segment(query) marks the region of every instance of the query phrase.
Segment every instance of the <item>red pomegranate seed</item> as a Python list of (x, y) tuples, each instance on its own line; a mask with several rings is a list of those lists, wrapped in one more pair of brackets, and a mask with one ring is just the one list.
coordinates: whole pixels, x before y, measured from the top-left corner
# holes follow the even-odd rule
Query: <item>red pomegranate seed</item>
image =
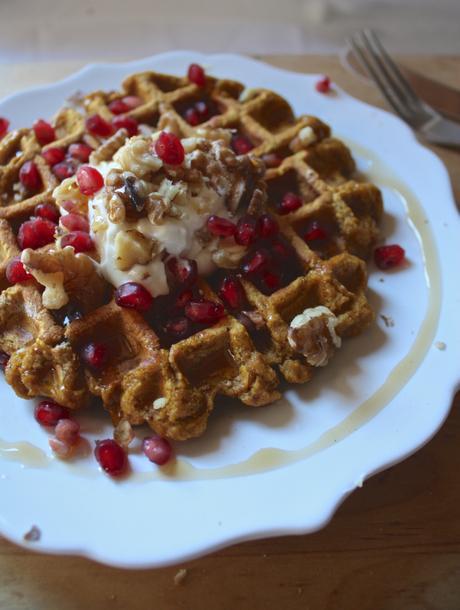
[(329, 92), (331, 88), (331, 82), (329, 77), (327, 76), (323, 76), (320, 80), (316, 82), (315, 87), (317, 91), (324, 94)]
[(128, 106), (129, 110), (132, 110), (138, 107), (144, 103), (142, 99), (142, 98), (139, 97), (134, 95), (129, 95), (122, 98), (123, 103), (127, 106)]
[(210, 233), (213, 235), (221, 237), (230, 237), (236, 234), (236, 225), (228, 219), (220, 217), (215, 215), (210, 215), (207, 221), (207, 227)]
[(1, 139), (5, 136), (8, 131), (10, 123), (9, 122), (6, 118), (2, 117), (0, 117), (0, 139)]
[(92, 196), (104, 186), (104, 181), (103, 177), (97, 169), (88, 165), (83, 165), (79, 167), (76, 175), (77, 179), (77, 183), (82, 194), (89, 196)]
[(317, 241), (324, 240), (328, 237), (327, 231), (322, 227), (315, 221), (314, 221), (304, 236), (304, 240), (307, 242)]
[(98, 370), (102, 368), (107, 362), (109, 354), (108, 347), (105, 343), (90, 342), (83, 347), (81, 354), (84, 361), (88, 366), (94, 369)]
[(185, 153), (181, 141), (177, 136), (171, 133), (163, 131), (160, 135), (155, 143), (155, 151), (158, 156), (164, 163), (172, 165), (179, 165), (184, 161)]
[(89, 145), (82, 143), (75, 143), (70, 145), (68, 149), (68, 153), (72, 158), (77, 160), (83, 163), (87, 163), (91, 154), (93, 150)]
[(112, 476), (117, 476), (122, 474), (125, 470), (127, 466), (127, 458), (124, 449), (114, 440), (110, 439), (106, 439), (101, 441), (96, 441), (96, 447), (94, 452), (96, 459), (103, 470), (108, 474)]
[(240, 245), (249, 246), (257, 240), (259, 236), (259, 228), (257, 219), (253, 216), (249, 215), (244, 215), (246, 216), (241, 217), (237, 224), (235, 236), (235, 241)]
[(243, 155), (249, 153), (254, 147), (253, 143), (245, 136), (238, 134), (232, 136), (231, 142), (231, 146), (237, 155)]
[(178, 317), (174, 319), (169, 321), (165, 325), (164, 329), (167, 335), (173, 340), (179, 340), (185, 338), (191, 334), (191, 323), (187, 318), (183, 317)]
[(273, 292), (277, 290), (281, 285), (281, 278), (276, 274), (272, 272), (267, 270), (262, 273), (262, 282), (265, 288), (269, 292)]
[(290, 213), (296, 210), (301, 207), (302, 203), (302, 199), (296, 194), (292, 192), (288, 192), (284, 194), (284, 195), (278, 207), (278, 213), (281, 215), (285, 215)]
[(86, 128), (91, 134), (101, 137), (105, 138), (111, 136), (114, 132), (112, 124), (103, 118), (98, 114), (94, 114), (87, 118), (85, 122)]
[(180, 310), (182, 310), (188, 302), (192, 300), (194, 295), (193, 296), (193, 291), (189, 289), (185, 289), (187, 290), (182, 291), (176, 298), (174, 302), (174, 308)]
[(6, 368), (9, 361), (10, 357), (6, 352), (2, 351), (0, 351), (0, 367), (4, 372)]
[(201, 301), (192, 301), (188, 303), (185, 308), (185, 314), (191, 321), (206, 324), (213, 324), (222, 318), (226, 315), (224, 308), (221, 304), (206, 300)]
[(30, 248), (35, 249), (39, 248), (53, 242), (55, 238), (56, 224), (44, 218), (34, 218), (23, 223), (19, 229), (17, 238), (20, 249)]
[(184, 115), (185, 120), (192, 126), (197, 126), (201, 121), (200, 116), (196, 108), (190, 108), (188, 109), (187, 109)]
[(21, 183), (24, 187), (30, 191), (36, 191), (41, 188), (42, 182), (41, 177), (36, 164), (32, 161), (26, 161), (20, 169), (19, 174), (19, 179)]
[(143, 452), (150, 461), (160, 466), (168, 462), (172, 456), (172, 448), (168, 440), (154, 434), (153, 436), (145, 438), (143, 441)]
[(206, 120), (209, 116), (210, 115), (210, 111), (209, 107), (205, 101), (200, 100), (195, 103), (195, 108), (200, 118), (200, 122), (202, 122)]
[(55, 430), (55, 435), (58, 440), (67, 445), (73, 446), (79, 441), (80, 437), (80, 425), (75, 421), (69, 418), (62, 418), (57, 422)]
[(117, 304), (121, 307), (133, 309), (140, 312), (145, 312), (150, 308), (153, 302), (153, 298), (149, 291), (143, 285), (133, 282), (127, 282), (118, 287), (115, 293), (115, 299)]
[(55, 131), (52, 125), (42, 119), (38, 119), (33, 125), (33, 129), (36, 137), (38, 141), (41, 145), (45, 145), (56, 140), (56, 136)]
[(77, 209), (78, 209), (78, 204), (70, 200), (66, 200), (61, 203), (60, 206), (61, 207), (66, 211), (70, 213)]
[(195, 260), (171, 257), (166, 263), (166, 267), (175, 283), (182, 285), (190, 285), (196, 282), (198, 274), (197, 264)]
[(42, 152), (42, 156), (43, 156), (48, 165), (53, 166), (63, 161), (65, 157), (65, 150), (61, 148), (57, 147), (52, 147)]
[(204, 69), (199, 65), (194, 63), (189, 66), (187, 74), (189, 81), (200, 87), (204, 87), (206, 84), (206, 78)]
[(23, 264), (20, 260), (18, 256), (10, 260), (6, 268), (6, 277), (9, 283), (14, 284), (21, 283), (33, 279), (33, 276), (27, 272)]
[(259, 249), (254, 252), (244, 263), (243, 268), (244, 273), (252, 275), (260, 273), (266, 266), (270, 262), (270, 257), (268, 253), (265, 249)]
[(49, 220), (52, 222), (56, 223), (59, 221), (60, 215), (58, 208), (54, 204), (48, 203), (43, 203), (37, 205), (34, 210), (34, 215)]
[(271, 245), (271, 249), (275, 258), (281, 262), (285, 262), (293, 253), (290, 247), (285, 243), (278, 238), (273, 241)]
[(46, 399), (38, 403), (35, 408), (34, 415), (37, 422), (44, 426), (55, 426), (62, 419), (69, 419), (69, 410), (58, 403), (50, 399)]
[(278, 224), (271, 216), (267, 215), (262, 215), (259, 219), (259, 233), (262, 238), (267, 238), (271, 237), (275, 235), (279, 232), (279, 228)]
[(282, 157), (281, 157), (275, 153), (269, 153), (262, 156), (262, 160), (264, 161), (266, 167), (270, 169), (279, 167), (279, 166), (282, 162)]
[(116, 131), (123, 128), (127, 130), (128, 134), (130, 137), (134, 136), (138, 134), (138, 121), (132, 117), (124, 116), (117, 116), (112, 120), (112, 124)]
[(82, 231), (88, 233), (90, 228), (88, 219), (81, 214), (73, 213), (69, 213), (69, 214), (62, 216), (60, 220), (61, 221), (61, 225), (69, 231)]
[(66, 179), (72, 177), (75, 173), (76, 169), (75, 165), (71, 160), (67, 160), (56, 164), (52, 168), (53, 173), (61, 182)]
[(120, 115), (126, 113), (130, 111), (130, 109), (129, 105), (125, 103), (122, 99), (118, 99), (113, 101), (108, 105), (109, 110), (115, 115)]
[(220, 297), (230, 309), (241, 309), (245, 302), (245, 294), (242, 286), (238, 278), (229, 276), (225, 278), (222, 282), (218, 293)]
[(376, 248), (374, 252), (374, 259), (375, 263), (380, 269), (384, 270), (395, 267), (400, 265), (404, 259), (405, 255), (405, 250), (401, 246), (394, 244), (390, 245), (387, 245)]
[(66, 234), (61, 238), (61, 247), (64, 248), (68, 246), (74, 247), (75, 253), (81, 253), (90, 251), (94, 249), (94, 243), (88, 232), (78, 231), (73, 231)]

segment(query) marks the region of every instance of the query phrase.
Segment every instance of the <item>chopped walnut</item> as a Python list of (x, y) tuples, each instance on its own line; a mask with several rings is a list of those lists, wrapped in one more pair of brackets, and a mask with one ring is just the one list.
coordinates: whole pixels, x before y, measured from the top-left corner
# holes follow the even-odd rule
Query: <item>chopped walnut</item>
[(114, 430), (114, 440), (124, 448), (127, 449), (134, 438), (134, 433), (130, 423), (127, 419), (121, 419), (116, 426)]
[(325, 366), (334, 353), (336, 348), (341, 347), (341, 338), (336, 334), (335, 329), (337, 322), (336, 316), (326, 307), (322, 306), (312, 308), (307, 308), (293, 319), (288, 330), (288, 341), (291, 347), (296, 351), (304, 355), (307, 361), (311, 366), (320, 367)]
[(114, 160), (119, 163), (124, 171), (131, 172), (140, 178), (144, 178), (150, 174), (158, 171), (162, 168), (163, 163), (159, 157), (153, 154), (151, 140), (142, 136), (137, 136), (129, 140), (128, 144), (119, 149), (117, 153), (114, 157)]
[(212, 260), (219, 268), (228, 269), (233, 269), (237, 268), (247, 251), (245, 246), (234, 244), (217, 249), (212, 255)]
[(158, 252), (158, 243), (156, 240), (147, 238), (143, 234), (136, 230), (128, 230), (117, 233), (115, 240), (115, 264), (118, 269), (125, 271), (129, 269), (136, 264), (146, 264), (151, 258), (153, 254)]

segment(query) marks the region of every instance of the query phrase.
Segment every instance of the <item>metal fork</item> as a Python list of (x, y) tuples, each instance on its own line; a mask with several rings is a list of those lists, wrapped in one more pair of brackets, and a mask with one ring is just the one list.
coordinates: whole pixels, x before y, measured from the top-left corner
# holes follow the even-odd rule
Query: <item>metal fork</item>
[(429, 142), (437, 144), (460, 148), (460, 124), (454, 122), (445, 118), (434, 109), (419, 98), (381, 43), (374, 31), (366, 29), (350, 37), (348, 41), (358, 59), (374, 81), (389, 104), (400, 117)]

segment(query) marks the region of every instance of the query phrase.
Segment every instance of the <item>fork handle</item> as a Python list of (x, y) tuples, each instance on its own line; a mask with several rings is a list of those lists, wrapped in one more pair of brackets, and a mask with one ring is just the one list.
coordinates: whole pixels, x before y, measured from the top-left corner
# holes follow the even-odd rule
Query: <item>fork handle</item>
[(419, 130), (426, 138), (430, 142), (437, 144), (444, 145), (460, 149), (460, 124), (457, 123), (448, 119), (440, 118), (436, 118), (425, 125)]

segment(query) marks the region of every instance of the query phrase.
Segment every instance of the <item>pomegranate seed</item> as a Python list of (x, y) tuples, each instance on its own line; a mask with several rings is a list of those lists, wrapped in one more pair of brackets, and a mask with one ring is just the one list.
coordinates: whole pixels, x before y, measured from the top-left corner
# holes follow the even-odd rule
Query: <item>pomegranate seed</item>
[(69, 419), (69, 410), (58, 403), (50, 399), (46, 399), (38, 403), (35, 408), (34, 415), (37, 422), (44, 426), (55, 426), (62, 419)]
[(103, 343), (91, 342), (85, 345), (81, 353), (83, 359), (88, 366), (94, 369), (100, 370), (106, 363), (109, 355), (108, 350), (108, 346)]
[(269, 153), (262, 156), (262, 160), (264, 161), (266, 167), (270, 169), (273, 168), (277, 168), (281, 164), (283, 159), (278, 155), (275, 153)]
[(48, 203), (43, 203), (37, 205), (34, 210), (34, 215), (49, 220), (52, 222), (57, 223), (59, 220), (60, 214), (58, 208), (54, 204)]
[(327, 231), (322, 227), (315, 221), (313, 221), (309, 229), (304, 236), (304, 240), (307, 242), (317, 241), (324, 240), (328, 237)]
[(34, 218), (23, 223), (19, 229), (17, 238), (20, 249), (30, 248), (35, 249), (39, 248), (53, 242), (55, 238), (56, 224), (44, 218)]
[(56, 438), (52, 437), (47, 441), (50, 447), (55, 455), (62, 459), (67, 459), (72, 455), (74, 447), (67, 443), (61, 441)]
[(88, 233), (90, 228), (88, 219), (80, 214), (74, 213), (70, 213), (61, 217), (61, 225), (69, 231), (82, 231)]
[(156, 435), (148, 437), (143, 440), (143, 452), (150, 461), (160, 466), (163, 465), (169, 461), (172, 455), (172, 448), (168, 440), (159, 436)]
[(191, 334), (191, 326), (190, 322), (187, 318), (183, 317), (179, 317), (169, 321), (165, 325), (164, 330), (169, 337), (174, 340), (179, 340), (185, 338)]
[(267, 291), (271, 293), (275, 291), (280, 287), (281, 283), (281, 278), (276, 274), (270, 271), (264, 271), (262, 275), (262, 279), (263, 285)]
[(244, 273), (252, 275), (260, 273), (266, 266), (270, 262), (270, 257), (268, 253), (265, 249), (259, 249), (254, 252), (243, 264), (243, 269)]
[(189, 289), (187, 289), (179, 293), (174, 303), (174, 308), (177, 309), (182, 310), (188, 302), (192, 300), (194, 295), (193, 296), (193, 291)]
[(405, 256), (405, 250), (401, 246), (394, 244), (390, 245), (387, 245), (376, 248), (374, 252), (374, 259), (375, 263), (379, 268), (383, 270), (387, 269), (392, 268), (401, 264)]
[(111, 476), (117, 476), (123, 473), (127, 465), (127, 458), (124, 449), (114, 440), (110, 439), (106, 439), (101, 441), (96, 441), (96, 447), (94, 452), (96, 459), (104, 471)]
[(134, 136), (138, 134), (138, 121), (132, 117), (124, 116), (117, 116), (112, 120), (112, 124), (115, 130), (122, 129), (122, 128), (126, 129), (130, 137)]
[(324, 94), (329, 92), (331, 88), (331, 82), (329, 77), (325, 76), (323, 76), (320, 80), (316, 82), (315, 87), (317, 91)]
[(207, 227), (210, 233), (213, 235), (221, 237), (230, 237), (236, 234), (236, 225), (229, 220), (215, 215), (210, 215), (207, 221)]
[(200, 122), (205, 120), (209, 117), (210, 113), (210, 109), (208, 105), (205, 101), (200, 100), (195, 103), (195, 108), (200, 118)]
[(155, 143), (155, 151), (158, 156), (164, 163), (172, 165), (179, 165), (184, 161), (185, 153), (181, 141), (177, 136), (171, 133), (163, 131), (160, 135)]
[(104, 181), (103, 177), (97, 169), (87, 165), (83, 165), (79, 167), (76, 175), (77, 177), (77, 183), (82, 194), (89, 196), (92, 196), (104, 186)]
[(109, 110), (115, 115), (120, 115), (129, 112), (130, 108), (128, 104), (127, 104), (121, 99), (116, 99), (118, 100), (113, 100), (108, 106)]
[(300, 197), (296, 194), (292, 192), (288, 192), (284, 194), (284, 195), (278, 207), (278, 213), (281, 215), (285, 215), (290, 213), (296, 210), (301, 207), (302, 201)]
[(115, 299), (117, 304), (121, 307), (133, 309), (140, 312), (145, 312), (150, 308), (153, 302), (153, 298), (149, 291), (143, 285), (133, 282), (127, 282), (118, 287), (115, 293)]
[(279, 239), (276, 239), (272, 241), (271, 247), (274, 257), (280, 262), (284, 262), (293, 255), (292, 249), (285, 243)]
[(21, 183), (24, 187), (30, 191), (36, 191), (41, 187), (42, 183), (40, 174), (36, 165), (33, 161), (26, 161), (22, 166), (19, 172), (19, 179)]
[(10, 123), (9, 122), (6, 118), (2, 117), (0, 117), (0, 139), (1, 139), (5, 136), (8, 131)]
[(6, 278), (10, 284), (14, 284), (21, 283), (33, 279), (33, 276), (27, 272), (23, 264), (18, 257), (14, 257), (8, 264), (6, 268)]
[(190, 108), (185, 112), (184, 116), (185, 120), (192, 126), (197, 126), (201, 121), (200, 116), (196, 108)]
[(122, 98), (123, 103), (127, 106), (129, 110), (132, 110), (138, 107), (144, 103), (141, 97), (130, 95)]
[(58, 440), (67, 445), (73, 446), (77, 443), (80, 437), (80, 425), (75, 421), (69, 418), (62, 418), (57, 422), (55, 430), (55, 435)]
[(189, 81), (200, 87), (204, 87), (206, 84), (206, 78), (204, 69), (199, 65), (194, 63), (189, 66), (187, 74)]
[(52, 147), (42, 152), (42, 156), (43, 156), (48, 165), (53, 166), (60, 162), (64, 160), (65, 156), (65, 150), (61, 148), (56, 147)]
[(226, 304), (230, 309), (239, 309), (243, 307), (245, 300), (245, 294), (242, 286), (239, 280), (235, 277), (228, 276), (223, 280), (219, 290), (219, 296)]
[(66, 234), (61, 238), (61, 247), (64, 248), (68, 246), (74, 247), (75, 253), (87, 252), (94, 249), (94, 242), (90, 236), (87, 232), (76, 230), (78, 231), (73, 231)]
[(197, 264), (195, 260), (171, 257), (167, 262), (166, 267), (171, 275), (174, 282), (183, 285), (190, 285), (196, 282), (198, 274)]
[(71, 177), (75, 174), (76, 168), (74, 164), (71, 160), (67, 160), (56, 164), (52, 168), (53, 173), (61, 182), (66, 179)]
[(216, 322), (226, 315), (224, 308), (221, 304), (206, 300), (201, 301), (192, 301), (188, 303), (185, 308), (185, 314), (191, 321), (206, 324), (211, 324)]
[(86, 128), (91, 134), (104, 138), (112, 135), (114, 131), (112, 124), (103, 118), (98, 114), (94, 114), (87, 118), (85, 122)]
[(271, 216), (267, 215), (262, 215), (259, 219), (259, 230), (261, 238), (267, 238), (271, 237), (275, 235), (279, 232), (279, 228), (278, 224)]
[(70, 145), (68, 149), (68, 153), (72, 158), (77, 160), (83, 163), (87, 163), (91, 154), (93, 150), (89, 145), (82, 143), (75, 143)]
[(0, 351), (0, 367), (4, 372), (6, 368), (9, 361), (10, 357), (6, 352), (2, 351)]
[(237, 224), (235, 236), (235, 240), (239, 245), (248, 246), (255, 242), (259, 236), (259, 229), (257, 220), (254, 216), (246, 215), (241, 217)]
[(36, 137), (38, 141), (41, 145), (45, 145), (56, 140), (56, 136), (55, 131), (52, 125), (42, 119), (38, 119), (33, 125), (33, 129)]
[(243, 155), (249, 153), (254, 147), (253, 143), (245, 136), (238, 134), (232, 135), (231, 144), (234, 151), (237, 155)]

